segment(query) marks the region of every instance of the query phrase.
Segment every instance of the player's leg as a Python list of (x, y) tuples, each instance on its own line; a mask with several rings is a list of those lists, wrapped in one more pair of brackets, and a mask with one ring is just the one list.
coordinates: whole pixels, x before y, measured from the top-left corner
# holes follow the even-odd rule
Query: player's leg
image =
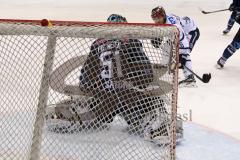
[(187, 39), (185, 33), (181, 40), (180, 38), (179, 51), (179, 62), (181, 65), (180, 69), (184, 70), (183, 71), (184, 79), (179, 82), (179, 86), (182, 87), (189, 87), (196, 86), (196, 81), (193, 74), (187, 69), (188, 67), (191, 71), (192, 69), (192, 62), (189, 53), (190, 53), (189, 40)]
[(187, 69), (186, 68), (186, 67), (191, 69), (192, 71), (192, 62), (189, 54), (179, 54), (179, 57), (181, 58), (179, 58), (183, 66), (181, 67), (183, 70), (184, 79), (180, 81), (179, 82), (179, 87), (195, 87), (196, 85), (196, 81), (194, 75)]
[(118, 97), (120, 101), (119, 101), (117, 113), (123, 118), (125, 119), (128, 125), (128, 131), (133, 134), (140, 134), (141, 130), (140, 125), (142, 118), (147, 111), (146, 110), (148, 106), (145, 105), (147, 104), (143, 101), (146, 97), (147, 96), (142, 93), (135, 90), (125, 89), (118, 92)]
[[(170, 142), (170, 115), (167, 110), (166, 108), (167, 108), (165, 100), (161, 97), (151, 97), (152, 104), (150, 104), (156, 106), (154, 107), (152, 113), (147, 115), (143, 118), (144, 130), (144, 139), (147, 140), (155, 142), (153, 143), (162, 144), (166, 144)], [(154, 117), (150, 116), (153, 115), (154, 115)]]
[(237, 50), (240, 48), (240, 27), (239, 29), (235, 36), (233, 40), (225, 49), (221, 57), (218, 59), (216, 67), (219, 69), (223, 68), (225, 64), (225, 63), (236, 51)]
[(122, 111), (121, 111), (120, 115), (125, 119), (129, 126), (128, 127), (128, 132), (131, 134), (136, 134), (142, 136), (143, 136), (144, 132), (147, 128), (148, 125), (150, 125), (150, 123), (156, 119), (156, 109), (159, 108), (156, 103), (155, 105), (152, 97), (147, 97), (143, 95), (138, 96), (140, 97), (131, 98), (125, 101), (124, 100), (121, 106), (125, 109)]
[(119, 114), (125, 119), (128, 124), (128, 130), (129, 134), (133, 134), (142, 137), (146, 140), (153, 141), (159, 143), (166, 143), (166, 140), (169, 139), (169, 131), (170, 117), (169, 119), (170, 114), (167, 112), (164, 99), (161, 97), (153, 97), (143, 93), (129, 90), (120, 95), (121, 103), (119, 106)]
[(107, 124), (113, 121), (114, 116), (116, 115), (115, 111), (118, 101), (117, 97), (113, 94), (106, 92), (100, 94), (93, 97), (87, 97), (83, 98), (81, 97), (73, 99), (70, 100), (59, 104), (54, 107), (54, 110), (52, 109), (51, 113), (48, 114), (47, 119), (51, 119), (55, 122), (60, 122), (60, 123), (64, 122), (65, 123), (57, 126), (54, 126), (54, 129), (50, 129), (56, 132), (65, 133), (69, 133), (77, 131), (78, 131), (101, 130), (107, 127)]
[(95, 115), (94, 121), (98, 124), (105, 125), (112, 122), (116, 114), (116, 112), (119, 100), (118, 99), (117, 95), (113, 92), (104, 91), (100, 93), (98, 93), (100, 94), (95, 96), (97, 97), (94, 97), (98, 100), (94, 102), (90, 107), (91, 112)]
[(223, 34), (225, 34), (229, 33), (235, 22), (236, 12), (237, 11), (233, 11), (228, 21), (227, 27), (223, 32)]
[(198, 28), (195, 28), (197, 29), (190, 32), (189, 33), (189, 43), (190, 53), (192, 51), (194, 46), (195, 46), (196, 41), (198, 40), (200, 36), (200, 32)]
[[(153, 142), (157, 144), (162, 145), (169, 144), (170, 142), (170, 125), (171, 121), (170, 120), (171, 115), (167, 110), (166, 100), (162, 97), (161, 96), (157, 97), (146, 96), (140, 100), (139, 99), (139, 103), (131, 103), (130, 107), (132, 112), (129, 113), (124, 115), (125, 120), (128, 122), (129, 126), (129, 132), (133, 134), (137, 134), (144, 138), (145, 140)], [(183, 121), (179, 120), (177, 122), (177, 139), (179, 140), (183, 137), (183, 133), (182, 122)]]
[(83, 128), (85, 128), (84, 125), (79, 116), (79, 112), (77, 111), (83, 111), (88, 113), (89, 110), (87, 105), (83, 105), (86, 103), (86, 98), (80, 97), (76, 98), (78, 99), (73, 98), (75, 99), (64, 100), (58, 103), (54, 106), (51, 106), (47, 108), (46, 121), (46, 125), (48, 129), (49, 130), (58, 133), (70, 133), (78, 131)]

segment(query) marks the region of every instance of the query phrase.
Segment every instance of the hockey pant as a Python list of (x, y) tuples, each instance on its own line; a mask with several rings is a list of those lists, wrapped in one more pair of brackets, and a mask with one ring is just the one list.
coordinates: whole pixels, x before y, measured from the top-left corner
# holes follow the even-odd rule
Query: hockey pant
[[(190, 51), (189, 42), (187, 38), (183, 36), (182, 40), (181, 38), (180, 41), (179, 52), (179, 56), (181, 56), (184, 61), (183, 72), (185, 78), (186, 78), (190, 75), (192, 74), (189, 70), (184, 67), (185, 66), (192, 70), (192, 62), (190, 56)], [(180, 62), (181, 64), (183, 63), (181, 62)]]
[(190, 31), (188, 35), (189, 40), (189, 44), (190, 52), (192, 51), (194, 46), (195, 46), (196, 41), (198, 40), (200, 36), (200, 32), (198, 28), (195, 29), (197, 30)]

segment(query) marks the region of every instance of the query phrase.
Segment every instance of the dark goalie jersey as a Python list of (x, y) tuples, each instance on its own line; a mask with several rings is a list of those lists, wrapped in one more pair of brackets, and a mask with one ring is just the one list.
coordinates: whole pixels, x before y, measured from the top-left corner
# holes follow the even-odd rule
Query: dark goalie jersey
[(91, 49), (87, 59), (82, 67), (81, 71), (80, 80), (80, 87), (82, 87), (90, 90), (95, 89), (102, 89), (111, 91), (111, 90), (119, 88), (124, 88), (124, 83), (130, 84), (130, 86), (137, 87), (141, 89), (146, 87), (152, 82), (153, 78), (153, 72), (152, 67), (150, 61), (146, 55), (143, 50), (142, 43), (136, 39), (112, 40), (98, 39), (91, 45)]

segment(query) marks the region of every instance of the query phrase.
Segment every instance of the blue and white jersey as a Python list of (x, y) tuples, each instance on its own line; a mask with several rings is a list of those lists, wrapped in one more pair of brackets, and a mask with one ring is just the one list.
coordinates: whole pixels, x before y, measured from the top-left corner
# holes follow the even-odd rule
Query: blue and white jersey
[(194, 20), (191, 18), (187, 16), (181, 17), (177, 16), (173, 14), (169, 14), (171, 15), (167, 15), (167, 24), (172, 24), (176, 25), (174, 24), (180, 25), (185, 33), (188, 34), (188, 33), (197, 29), (197, 26)]
[(166, 17), (166, 22), (167, 24), (171, 24), (175, 25), (176, 24), (181, 24), (178, 22), (180, 22), (177, 18), (179, 17), (177, 16), (172, 14), (168, 14)]
[[(148, 57), (145, 53), (143, 49), (143, 45), (141, 41), (137, 39), (96, 39), (91, 46), (89, 55), (81, 69), (81, 73), (79, 78), (80, 82), (79, 85), (80, 87), (91, 91), (95, 90), (99, 90), (112, 91), (116, 89), (125, 89), (128, 87), (137, 87), (141, 89), (146, 88), (153, 80), (153, 72), (151, 62)], [(126, 85), (122, 82), (127, 82), (127, 85)], [(131, 83), (131, 86), (128, 85)]]
[(180, 19), (180, 23), (182, 27), (186, 34), (187, 33), (188, 35), (189, 32), (194, 31), (197, 29), (197, 26), (194, 20), (191, 18), (187, 16), (182, 17)]
[(182, 26), (180, 22), (181, 22), (180, 19), (181, 18), (172, 14), (168, 14), (170, 15), (167, 15), (166, 20), (166, 24), (170, 24), (175, 25), (178, 29), (180, 34), (179, 35), (180, 44), (179, 49), (180, 54), (189, 54), (190, 52), (189, 45), (189, 41), (187, 35)]

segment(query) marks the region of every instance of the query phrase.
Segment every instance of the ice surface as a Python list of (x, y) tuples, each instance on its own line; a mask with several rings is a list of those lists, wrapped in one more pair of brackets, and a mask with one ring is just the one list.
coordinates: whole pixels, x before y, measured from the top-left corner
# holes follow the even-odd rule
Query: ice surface
[(184, 123), (185, 136), (184, 140), (177, 146), (177, 152), (178, 160), (227, 160), (235, 160), (240, 159), (240, 141), (236, 141), (236, 139), (232, 138), (210, 129), (201, 126), (193, 123)]

